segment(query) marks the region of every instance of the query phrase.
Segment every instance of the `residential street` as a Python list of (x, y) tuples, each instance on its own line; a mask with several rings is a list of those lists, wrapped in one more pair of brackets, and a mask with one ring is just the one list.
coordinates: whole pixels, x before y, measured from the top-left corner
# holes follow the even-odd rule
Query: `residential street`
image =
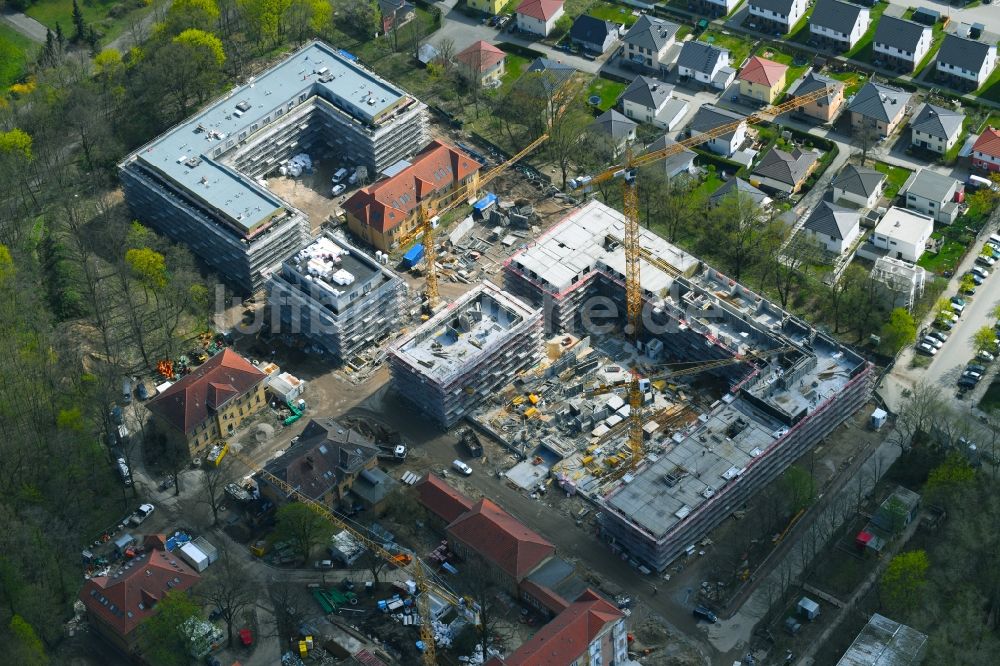
[(969, 23), (979, 22), (984, 24), (989, 31), (1000, 32), (1000, 6), (997, 5), (996, 0), (990, 5), (983, 4), (970, 8), (960, 8), (953, 6), (946, 0), (925, 0), (919, 3), (915, 3), (911, 0), (886, 0), (889, 4), (901, 7), (901, 11), (911, 7), (922, 6), (939, 12), (944, 16), (949, 16), (954, 21)]

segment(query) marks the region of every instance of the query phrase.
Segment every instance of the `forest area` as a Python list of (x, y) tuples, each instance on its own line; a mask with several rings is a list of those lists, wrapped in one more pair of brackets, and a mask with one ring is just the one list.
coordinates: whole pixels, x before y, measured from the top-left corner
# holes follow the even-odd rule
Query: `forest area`
[[(165, 13), (158, 7), (148, 30), (135, 25), (124, 40), (129, 48), (96, 48), (83, 22), (51, 31), (25, 76), (0, 95), (0, 454), (5, 462), (0, 473), (0, 510), (5, 524), (0, 555), (0, 630), (6, 663), (31, 665), (51, 663), (80, 586), (80, 552), (121, 516), (133, 500), (133, 490), (124, 487), (112, 468), (115, 427), (108, 410), (121, 395), (122, 379), (154, 367), (158, 359), (175, 355), (207, 328), (216, 280), (198, 267), (187, 249), (172, 244), (132, 220), (118, 188), (116, 164), (125, 154), (191, 113), (231, 84), (258, 70), (284, 50), (333, 30), (333, 4), (325, 0), (176, 0)], [(341, 20), (373, 23), (376, 2), (339, 2)]]

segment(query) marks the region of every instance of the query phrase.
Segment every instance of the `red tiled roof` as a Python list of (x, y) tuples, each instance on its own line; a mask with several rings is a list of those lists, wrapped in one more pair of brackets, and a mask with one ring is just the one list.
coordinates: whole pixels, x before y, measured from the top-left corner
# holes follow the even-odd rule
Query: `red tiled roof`
[(106, 576), (98, 576), (86, 581), (79, 596), (89, 612), (99, 617), (124, 638), (142, 622), (155, 613), (155, 603), (171, 590), (184, 591), (200, 581), (200, 576), (177, 556), (162, 550), (152, 550), (128, 562), (125, 567)]
[(490, 70), (503, 61), (506, 55), (504, 51), (482, 40), (479, 40), (457, 54), (456, 53), (455, 59), (471, 68), (478, 66), (479, 74)]
[(344, 209), (364, 224), (384, 233), (398, 226), (417, 206), (420, 199), (440, 190), (444, 190), (463, 180), (480, 169), (481, 165), (466, 154), (436, 139), (412, 160), (410, 165), (395, 175), (355, 192), (344, 204)]
[(414, 486), (420, 501), (427, 509), (448, 523), (452, 523), (460, 516), (471, 509), (474, 503), (471, 499), (452, 487), (434, 474), (429, 473), (426, 477)]
[(521, 591), (529, 595), (541, 603), (554, 614), (559, 614), (570, 606), (570, 602), (549, 588), (538, 584), (531, 580), (525, 580), (520, 583)]
[(447, 527), (449, 537), (457, 539), (519, 581), (555, 551), (554, 546), (544, 538), (521, 523), (489, 499), (482, 499)]
[(554, 16), (563, 6), (563, 0), (523, 0), (516, 10), (516, 13), (545, 22)]
[(182, 378), (161, 394), (147, 402), (147, 408), (182, 432), (189, 433), (209, 416), (209, 409), (216, 410), (233, 397), (244, 394), (264, 380), (265, 375), (236, 352), (227, 348), (208, 360), (194, 372)]
[(976, 141), (973, 147), (974, 151), (983, 153), (992, 157), (1000, 157), (1000, 131), (992, 127), (988, 127), (979, 137)]
[(741, 71), (738, 77), (741, 80), (766, 86), (770, 88), (777, 84), (788, 69), (787, 65), (755, 56), (753, 56), (744, 67)]
[(500, 664), (507, 666), (568, 666), (587, 652), (589, 645), (607, 625), (623, 617), (624, 613), (589, 589), (580, 598), (541, 629), (506, 659), (491, 661), (489, 665)]

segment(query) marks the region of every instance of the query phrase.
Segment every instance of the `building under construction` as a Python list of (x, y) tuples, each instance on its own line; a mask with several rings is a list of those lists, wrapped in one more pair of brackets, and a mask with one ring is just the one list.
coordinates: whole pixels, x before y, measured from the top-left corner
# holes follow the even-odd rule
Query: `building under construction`
[(277, 333), (291, 333), (311, 343), (340, 360), (359, 366), (363, 363), (356, 356), (376, 348), (377, 343), (396, 331), (405, 311), (406, 284), (398, 275), (341, 239), (323, 235), (285, 261), (268, 279), (268, 303), (273, 313), (277, 313), (281, 328)]
[(224, 279), (244, 291), (253, 291), (263, 286), (263, 272), (298, 250), (307, 237), (305, 214), (272, 193), (259, 181), (297, 154), (305, 152), (334, 153), (346, 164), (366, 166), (371, 175), (422, 148), (426, 138), (426, 105), (359, 65), (351, 55), (319, 42), (313, 42), (129, 155), (119, 165), (126, 201), (136, 217), (177, 242), (185, 244)]
[(541, 312), (486, 281), (465, 294), (422, 325), (393, 344), (388, 352), (393, 386), (400, 395), (420, 408), (422, 412), (446, 428), (453, 425), (480, 401), (508, 382), (517, 374), (538, 362), (541, 345)]
[[(688, 405), (694, 417), (675, 421), (663, 429), (645, 428), (647, 449), (639, 466), (621, 475), (596, 467), (593, 458), (603, 448), (613, 447), (605, 436), (610, 423), (591, 417), (576, 429), (582, 432), (571, 460), (553, 466), (553, 473), (566, 490), (582, 489), (600, 505), (604, 536), (649, 569), (662, 570), (841, 423), (866, 401), (871, 391), (871, 366), (861, 356), (735, 281), (648, 232), (642, 232), (641, 284), (645, 302), (643, 331), (636, 346), (618, 341), (632, 357), (621, 365), (635, 365), (655, 375), (655, 364), (716, 363), (697, 377), (724, 387), (710, 404)], [(604, 296), (619, 304), (619, 325), (624, 317), (623, 214), (591, 200), (505, 263), (505, 284), (509, 291), (538, 306), (544, 305), (549, 327), (602, 339), (587, 327), (586, 309), (593, 296)], [(574, 375), (574, 365), (585, 366), (585, 359), (568, 355), (571, 361), (560, 361), (558, 380), (550, 383), (554, 392), (585, 394), (573, 381), (588, 387), (607, 380)], [(583, 411), (571, 402), (552, 416), (553, 423), (578, 422)], [(622, 421), (625, 405), (609, 404), (616, 396), (603, 396), (602, 418), (612, 406), (619, 410), (606, 418)], [(647, 412), (655, 412), (648, 383), (645, 387)], [(725, 359), (743, 359), (726, 365)]]

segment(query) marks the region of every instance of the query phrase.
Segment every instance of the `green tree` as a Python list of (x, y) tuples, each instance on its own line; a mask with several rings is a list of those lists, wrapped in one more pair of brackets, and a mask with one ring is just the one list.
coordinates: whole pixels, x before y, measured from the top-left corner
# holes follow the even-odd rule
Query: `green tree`
[(85, 38), (87, 34), (87, 26), (84, 17), (77, 0), (73, 0), (72, 5), (72, 21), (74, 25), (74, 34), (72, 38), (74, 42), (79, 41)]
[(177, 35), (188, 29), (192, 28), (204, 31), (211, 31), (216, 25), (220, 16), (220, 10), (215, 0), (174, 0), (168, 10), (163, 27), (167, 35)]
[(160, 66), (166, 68), (163, 75), (168, 77), (165, 86), (176, 102), (179, 114), (184, 117), (196, 106), (201, 104), (211, 97), (223, 81), (222, 70), (226, 57), (221, 41), (213, 34), (197, 29), (187, 29), (175, 37), (163, 48), (158, 51), (156, 59)]
[(276, 43), (281, 35), (282, 18), (291, 0), (237, 0), (238, 6), (246, 21), (249, 34), (253, 41), (258, 41), (262, 47)]
[(975, 472), (964, 457), (957, 453), (952, 453), (939, 465), (929, 473), (927, 482), (924, 487), (924, 491), (929, 501), (949, 505), (957, 495), (974, 481)]
[(993, 327), (989, 326), (984, 326), (976, 330), (973, 339), (973, 343), (974, 349), (978, 352), (983, 351), (987, 351), (992, 353), (996, 351), (996, 333)]
[(927, 582), (927, 573), (930, 566), (929, 558), (924, 550), (915, 550), (900, 553), (891, 560), (882, 576), (880, 583), (880, 590), (885, 595), (884, 599), (890, 608), (898, 611), (909, 612), (919, 606), (923, 592)]
[(353, 36), (363, 41), (367, 41), (375, 37), (382, 29), (380, 8), (375, 0), (352, 0), (343, 9), (345, 25)]
[[(43, 643), (32, 626), (19, 615), (15, 614), (11, 618), (9, 626), (16, 640), (12, 652), (18, 656), (12, 663), (24, 664), (26, 666), (44, 666), (49, 663)], [(8, 651), (7, 655), (8, 659), (13, 655)]]
[(181, 626), (191, 617), (200, 616), (201, 608), (186, 592), (170, 591), (165, 594), (155, 607), (156, 613), (144, 622), (143, 640), (146, 646), (145, 653), (151, 663), (161, 666), (182, 666), (189, 663), (188, 648), (188, 640), (181, 631)]
[(328, 0), (290, 0), (284, 12), (282, 21), (284, 25), (288, 26), (288, 31), (295, 42), (301, 44), (312, 34), (321, 34), (329, 24), (332, 17), (332, 6)]
[(563, 14), (555, 23), (550, 37), (555, 40), (558, 41), (569, 32), (573, 24), (573, 17), (568, 14)]
[(964, 274), (960, 280), (959, 284), (959, 288), (962, 293), (966, 293), (970, 292), (975, 289), (975, 281), (971, 274)]
[(716, 257), (730, 276), (738, 282), (750, 271), (756, 268), (766, 259), (775, 257), (785, 236), (785, 226), (776, 218), (770, 217), (747, 196), (740, 191), (726, 197), (714, 208), (708, 212), (701, 248), (703, 252)]
[(165, 256), (149, 248), (133, 248), (126, 251), (125, 259), (128, 266), (139, 280), (149, 289), (162, 289), (167, 283), (167, 273)]
[(24, 160), (30, 162), (33, 158), (32, 148), (33, 142), (31, 136), (26, 132), (17, 128), (5, 131), (0, 131), (0, 157), (7, 156)]
[(889, 320), (884, 324), (881, 330), (881, 343), (885, 351), (890, 355), (895, 355), (905, 347), (913, 343), (916, 339), (917, 325), (912, 315), (905, 308), (896, 308), (890, 314)]
[(329, 539), (333, 532), (332, 525), (324, 518), (304, 504), (297, 502), (291, 502), (279, 508), (276, 514), (276, 535), (279, 540), (291, 540), (302, 561), (308, 561), (313, 548)]

